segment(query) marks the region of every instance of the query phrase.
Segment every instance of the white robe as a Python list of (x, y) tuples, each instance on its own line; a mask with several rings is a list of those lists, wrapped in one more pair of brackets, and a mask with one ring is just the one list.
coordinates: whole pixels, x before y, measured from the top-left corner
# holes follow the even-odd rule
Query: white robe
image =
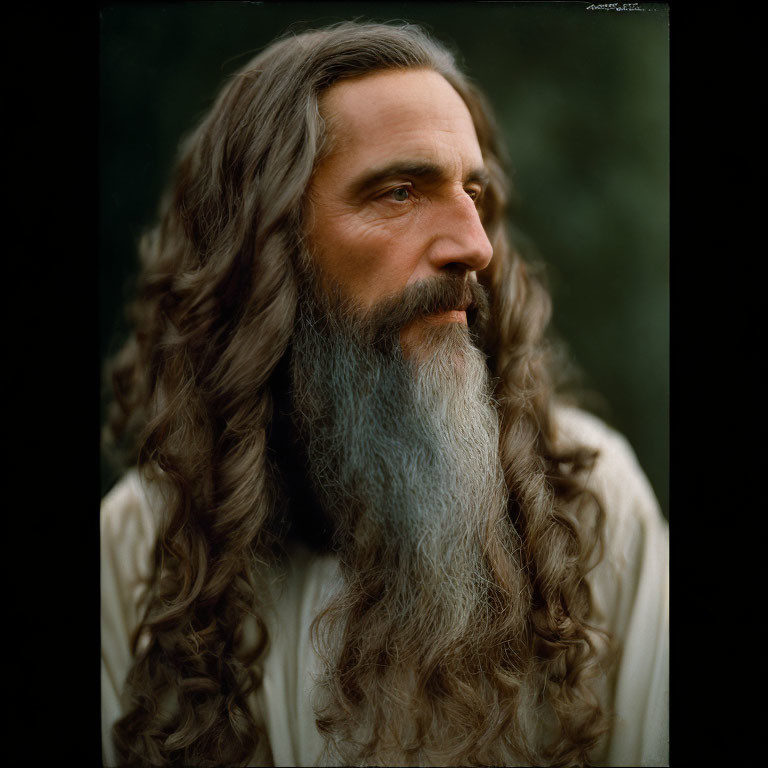
[[(597, 607), (606, 618), (604, 626), (622, 642), (623, 650), (614, 674), (603, 682), (599, 696), (616, 717), (599, 756), (599, 764), (611, 766), (668, 766), (668, 529), (652, 491), (627, 441), (593, 416), (573, 408), (559, 408), (555, 415), (561, 440), (571, 439), (601, 451), (598, 461), (590, 476), (589, 487), (599, 495), (606, 513), (605, 557), (588, 576)], [(334, 556), (319, 556), (299, 547), (294, 548), (286, 572), (274, 575), (277, 592), (274, 609), (266, 618), (271, 641), (264, 661), (263, 684), (249, 701), (257, 721), (263, 723), (270, 742), (252, 756), (249, 765), (301, 766), (319, 764), (324, 743), (316, 728), (312, 702), (313, 681), (321, 666), (310, 642), (309, 626), (325, 600), (340, 581)], [(102, 733), (105, 766), (117, 765), (110, 729), (125, 709), (121, 694), (131, 660), (129, 638), (140, 617), (136, 607), (150, 569), (151, 550), (157, 528), (156, 501), (144, 488), (136, 471), (128, 473), (101, 502), (101, 561)]]

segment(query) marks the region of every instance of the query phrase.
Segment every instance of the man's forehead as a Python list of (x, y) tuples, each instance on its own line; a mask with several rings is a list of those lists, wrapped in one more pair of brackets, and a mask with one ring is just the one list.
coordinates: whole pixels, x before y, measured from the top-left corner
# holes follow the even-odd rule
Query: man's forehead
[(331, 155), (343, 155), (345, 162), (354, 162), (356, 158), (378, 165), (397, 157), (423, 157), (435, 161), (441, 156), (475, 167), (482, 164), (482, 156), (470, 113), (461, 97), (442, 75), (427, 69), (385, 71), (342, 81), (331, 87), (321, 98), (321, 110), (331, 138)]

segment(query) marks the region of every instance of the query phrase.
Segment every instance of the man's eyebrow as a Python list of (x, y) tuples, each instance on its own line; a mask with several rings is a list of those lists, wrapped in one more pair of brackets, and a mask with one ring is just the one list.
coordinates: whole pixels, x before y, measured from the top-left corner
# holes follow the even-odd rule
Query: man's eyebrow
[(484, 188), (490, 184), (491, 180), (491, 176), (487, 169), (483, 166), (480, 166), (470, 171), (464, 181), (465, 184), (472, 183), (478, 183)]
[[(406, 161), (397, 161), (365, 171), (349, 183), (349, 193), (351, 197), (361, 196), (391, 179), (406, 176), (428, 182), (435, 182), (446, 178), (450, 175), (444, 167), (430, 162), (404, 160)], [(464, 179), (464, 183), (478, 183), (485, 187), (490, 182), (490, 175), (484, 167), (480, 166), (471, 170)]]

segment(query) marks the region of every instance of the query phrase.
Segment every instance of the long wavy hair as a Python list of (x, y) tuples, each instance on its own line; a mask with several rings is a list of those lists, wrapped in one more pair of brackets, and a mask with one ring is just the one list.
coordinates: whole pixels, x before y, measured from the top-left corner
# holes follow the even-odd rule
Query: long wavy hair
[[(509, 494), (508, 516), (522, 542), (520, 557), (527, 578), (519, 613), (493, 605), (493, 619), (477, 638), (486, 674), (482, 689), (474, 688), (466, 670), (452, 669), (442, 681), (453, 705), (442, 714), (455, 719), (461, 735), (446, 760), (457, 764), (498, 763), (517, 755), (533, 764), (585, 765), (608, 721), (588, 682), (599, 668), (590, 592), (585, 576), (599, 551), (602, 510), (583, 485), (583, 473), (595, 458), (588, 450), (556, 448), (545, 330), (551, 313), (547, 290), (510, 243), (506, 228), (507, 187), (501, 147), (489, 108), (480, 92), (458, 69), (451, 54), (416, 26), (345, 23), (325, 29), (284, 36), (230, 78), (207, 116), (183, 144), (172, 181), (161, 203), (158, 222), (140, 242), (141, 272), (131, 312), (133, 332), (108, 369), (114, 392), (104, 445), (122, 445), (125, 462), (136, 465), (162, 488), (166, 506), (142, 619), (132, 639), (134, 660), (126, 682), (130, 706), (113, 730), (118, 753), (123, 764), (180, 765), (244, 764), (263, 738), (246, 700), (260, 685), (260, 668), (269, 640), (263, 616), (265, 593), (260, 578), (277, 554), (286, 527), (278, 514), (279, 472), (267, 449), (275, 403), (274, 378), (291, 342), (297, 304), (297, 273), (302, 244), (302, 204), (312, 173), (327, 148), (325, 125), (318, 104), (322, 92), (341, 79), (392, 68), (429, 68), (443, 75), (467, 103), (491, 180), (481, 216), (495, 253), (490, 266), (478, 276), (490, 296), (491, 319), (486, 350), (501, 422), (499, 453)], [(323, 732), (343, 731), (345, 718), (362, 711), (355, 692), (365, 688), (368, 665), (349, 662), (354, 650), (370, 648), (371, 627), (356, 614), (338, 657), (333, 702), (319, 723)], [(521, 674), (535, 674), (557, 725), (548, 742), (537, 746), (525, 739), (518, 724)], [(488, 557), (503, 594), (506, 554), (490, 545)], [(243, 629), (246, 615), (256, 616), (257, 639), (246, 647)], [(368, 754), (374, 754), (377, 737), (375, 722)], [(419, 692), (429, 709), (429, 686)], [(506, 746), (494, 752), (494, 739)]]

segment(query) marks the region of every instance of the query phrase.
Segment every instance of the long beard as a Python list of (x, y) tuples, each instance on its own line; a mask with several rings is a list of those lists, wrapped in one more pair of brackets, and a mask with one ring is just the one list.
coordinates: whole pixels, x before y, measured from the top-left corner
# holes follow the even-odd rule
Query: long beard
[[(517, 695), (523, 667), (515, 659), (525, 631), (528, 583), (518, 560), (519, 542), (507, 514), (508, 496), (498, 452), (499, 425), (486, 360), (476, 343), (487, 313), (481, 289), (457, 279), (442, 279), (415, 286), (367, 315), (313, 288), (317, 284), (306, 280), (294, 340), (292, 363), (292, 415), (305, 448), (309, 476), (317, 498), (333, 524), (345, 587), (317, 623), (319, 647), (327, 662), (324, 709), (318, 721), (336, 755), (348, 762), (423, 762), (507, 755), (476, 743), (477, 706), (492, 707), (486, 718), (505, 719), (495, 701), (500, 694)], [(474, 295), (469, 327), (455, 323), (428, 327), (405, 358), (400, 343), (400, 329), (413, 318), (454, 306), (468, 289)], [(483, 727), (497, 730), (504, 723), (488, 721)]]

